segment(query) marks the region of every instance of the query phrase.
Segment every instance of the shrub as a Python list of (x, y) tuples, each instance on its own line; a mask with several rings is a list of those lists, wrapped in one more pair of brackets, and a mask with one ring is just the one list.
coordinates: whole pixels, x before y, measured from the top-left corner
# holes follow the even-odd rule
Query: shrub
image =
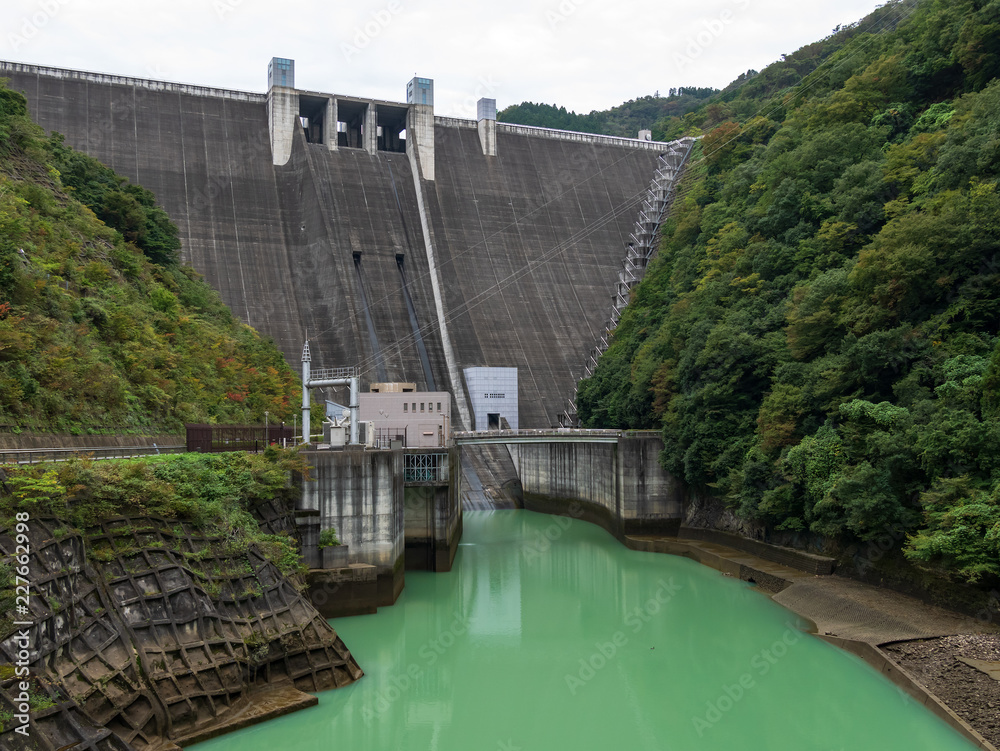
[(321, 531), (319, 537), (319, 548), (322, 549), (326, 547), (338, 546), (340, 543), (334, 528), (329, 528)]

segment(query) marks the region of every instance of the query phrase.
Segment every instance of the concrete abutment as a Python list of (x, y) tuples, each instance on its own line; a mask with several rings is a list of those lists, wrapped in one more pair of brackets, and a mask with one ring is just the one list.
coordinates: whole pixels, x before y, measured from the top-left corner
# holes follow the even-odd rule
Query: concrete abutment
[[(318, 611), (327, 618), (374, 612), (377, 608), (394, 604), (405, 585), (405, 570), (450, 571), (463, 530), (457, 478), (457, 449), (423, 450), (348, 450), (306, 451), (303, 456), (312, 467), (311, 479), (303, 481), (303, 496), (296, 516), (303, 533), (303, 547), (309, 571), (310, 596)], [(318, 550), (316, 546), (321, 530), (334, 529), (341, 545)]]
[(598, 524), (623, 541), (626, 535), (643, 534), (676, 535), (683, 518), (685, 494), (682, 484), (659, 466), (658, 457), (663, 448), (660, 436), (629, 436), (623, 434), (616, 443), (563, 442), (511, 444), (509, 448), (522, 485), (525, 509), (574, 516)]

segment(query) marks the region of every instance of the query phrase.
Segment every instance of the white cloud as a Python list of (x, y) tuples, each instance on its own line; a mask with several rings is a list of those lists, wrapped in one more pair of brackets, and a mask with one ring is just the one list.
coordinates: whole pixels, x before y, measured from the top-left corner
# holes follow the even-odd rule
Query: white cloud
[[(266, 87), (266, 65), (273, 55), (296, 59), (297, 83), (301, 88), (402, 101), (406, 82), (415, 74), (435, 78), (437, 113), (470, 117), (477, 96), (495, 96), (500, 108), (526, 100), (558, 104), (579, 112), (610, 107), (629, 99), (682, 85), (723, 86), (749, 68), (757, 69), (829, 33), (835, 25), (857, 21), (876, 6), (875, 0), (845, 0), (838, 4), (803, 5), (791, 0), (705, 0), (683, 4), (637, 2), (633, 0), (520, 0), (488, 5), (456, 0), (360, 0), (351, 4), (304, 0), (286, 11), (265, 0), (5, 0), (0, 12), (0, 59), (258, 91)], [(700, 41), (699, 50), (689, 65), (677, 66), (674, 53)], [(343, 45), (353, 46), (357, 53), (345, 55)]]

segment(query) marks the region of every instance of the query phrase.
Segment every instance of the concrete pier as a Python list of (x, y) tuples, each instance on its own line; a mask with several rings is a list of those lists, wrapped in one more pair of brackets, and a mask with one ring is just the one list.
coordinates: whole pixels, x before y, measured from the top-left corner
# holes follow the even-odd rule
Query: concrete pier
[(661, 438), (655, 434), (622, 435), (614, 442), (545, 442), (512, 444), (508, 446), (523, 489), (524, 507), (530, 510), (576, 516), (601, 525), (621, 540), (627, 535), (646, 534), (676, 535), (683, 517), (684, 491), (682, 483), (659, 466), (658, 458), (663, 447)]
[[(374, 612), (379, 607), (394, 604), (404, 586), (405, 570), (450, 571), (463, 533), (456, 449), (365, 450), (357, 447), (340, 450), (306, 451), (303, 456), (312, 467), (309, 480), (303, 480), (303, 495), (296, 515), (302, 535), (312, 603), (326, 618)], [(333, 528), (341, 546), (316, 549), (320, 531)]]
[(418, 450), (407, 450), (404, 456), (404, 517), (406, 570), (424, 570), (442, 572), (451, 570), (462, 532), (462, 511), (460, 499), (458, 449), (452, 448), (438, 451)]
[(321, 529), (334, 528), (341, 543), (348, 546), (348, 562), (374, 565), (377, 582), (376, 606), (393, 605), (404, 585), (403, 464), (402, 452), (397, 451), (341, 450), (337, 451), (303, 451), (304, 459), (312, 466), (311, 479), (304, 482), (301, 508), (319, 512)]

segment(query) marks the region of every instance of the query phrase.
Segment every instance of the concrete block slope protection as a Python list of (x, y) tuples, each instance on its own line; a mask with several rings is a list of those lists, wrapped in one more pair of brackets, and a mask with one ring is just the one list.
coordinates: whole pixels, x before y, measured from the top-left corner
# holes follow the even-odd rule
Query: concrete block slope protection
[(460, 374), (467, 367), (517, 367), (521, 428), (552, 428), (572, 394), (589, 354), (604, 332), (630, 238), (666, 144), (496, 123), (494, 156), (485, 154), (477, 121), (434, 116), (432, 105), (391, 102), (275, 86), (267, 93), (244, 92), (2, 62), (0, 74), (27, 96), (33, 117), (45, 130), (63, 132), (67, 142), (153, 191), (180, 229), (183, 262), (202, 272), (238, 317), (275, 341), (295, 369), (305, 339), (311, 342), (318, 367), (359, 367), (364, 388), (383, 369), (385, 378), (449, 391), (456, 397), (455, 415), (468, 421), (467, 396)]

